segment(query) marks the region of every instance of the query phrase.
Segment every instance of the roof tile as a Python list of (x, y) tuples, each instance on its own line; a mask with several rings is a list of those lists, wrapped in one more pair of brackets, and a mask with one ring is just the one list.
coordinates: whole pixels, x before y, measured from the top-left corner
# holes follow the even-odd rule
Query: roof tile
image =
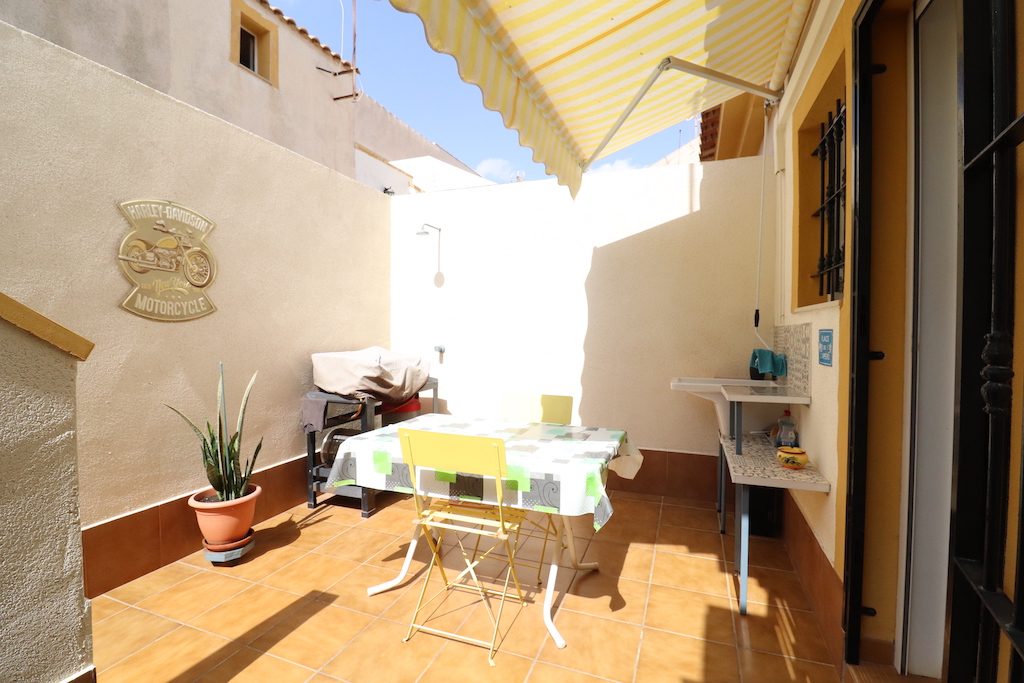
[(317, 46), (329, 56), (340, 61), (344, 64), (348, 65), (349, 63), (327, 45), (322, 43), (316, 36), (310, 35), (307, 29), (298, 25), (294, 19), (285, 15), (281, 9), (272, 5), (266, 0), (259, 0), (260, 4), (267, 8), (284, 21), (284, 23), (293, 27), (302, 35), (307, 37), (313, 44)]

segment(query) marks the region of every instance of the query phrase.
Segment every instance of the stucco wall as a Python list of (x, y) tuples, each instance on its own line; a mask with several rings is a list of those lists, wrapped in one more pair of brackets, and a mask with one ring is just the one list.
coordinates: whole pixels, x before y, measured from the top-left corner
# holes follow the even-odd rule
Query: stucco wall
[(467, 171), (474, 171), (435, 143), (431, 142), (367, 95), (363, 94), (356, 104), (355, 133), (355, 142), (379, 157), (390, 160), (397, 160), (425, 156), (430, 156)]
[(394, 194), (408, 194), (412, 192), (412, 176), (404, 172), (384, 161), (357, 148), (355, 157), (356, 173), (356, 178), (362, 183), (374, 189), (382, 192), (387, 189)]
[[(842, 542), (845, 533), (846, 467), (845, 441), (848, 403), (849, 341), (845, 334), (849, 326), (847, 302), (832, 302), (798, 308), (795, 300), (794, 267), (797, 183), (797, 140), (794, 134), (837, 63), (845, 64), (848, 84), (850, 55), (844, 53), (850, 33), (841, 27), (849, 27), (856, 2), (826, 4), (811, 17), (802, 48), (786, 87), (787, 93), (771, 121), (770, 136), (777, 149), (775, 171), (778, 184), (778, 222), (781, 227), (777, 240), (776, 324), (811, 324), (811, 405), (794, 409), (800, 432), (801, 445), (833, 486), (829, 494), (793, 491), (794, 497), (823, 552), (841, 576), (843, 571)], [(818, 332), (822, 329), (833, 329), (833, 365), (826, 366), (818, 364)], [(852, 216), (851, 202), (847, 203), (847, 227)], [(848, 139), (848, 160), (852, 148)]]
[[(440, 394), (452, 414), (497, 415), (504, 390), (574, 395), (576, 417), (582, 424), (626, 428), (638, 447), (690, 453), (717, 454), (717, 427), (711, 402), (669, 388), (672, 376), (745, 377), (752, 348), (760, 345), (753, 333), (761, 159), (740, 159), (695, 166), (678, 166), (587, 176), (576, 202), (553, 181), (526, 182), (393, 198), (392, 211), (392, 347), (433, 357), (432, 373), (440, 379)], [(773, 250), (766, 247), (762, 273), (762, 317), (772, 321)], [(774, 245), (772, 177), (767, 178), (765, 244)], [(414, 234), (424, 222), (441, 228), (439, 255), (437, 231), (421, 237)], [(444, 286), (434, 285), (439, 257)], [(443, 362), (431, 349), (444, 344)]]
[[(779, 275), (776, 292), (781, 301), (775, 324), (795, 325), (806, 323), (811, 324), (811, 404), (807, 406), (793, 406), (793, 413), (798, 425), (801, 447), (805, 449), (815, 465), (831, 482), (831, 491), (827, 493), (793, 491), (793, 495), (818, 543), (831, 563), (836, 564), (837, 512), (845, 503), (845, 458), (840, 459), (838, 425), (847, 418), (840, 415), (840, 381), (845, 351), (844, 326), (840, 321), (841, 305), (837, 302), (793, 309), (792, 296), (792, 231), (783, 231), (778, 243)], [(833, 329), (833, 361), (830, 367), (818, 363), (818, 332), (823, 329)], [(783, 199), (778, 210), (782, 225), (792, 225), (793, 207)], [(781, 197), (792, 197), (793, 189), (790, 173), (780, 173)], [(791, 150), (787, 145), (785, 152), (792, 161)]]
[[(0, 168), (0, 222), (5, 243), (0, 252), (0, 289), (95, 342), (97, 347), (79, 375), (78, 410), (82, 522), (88, 526), (204, 487), (196, 436), (162, 403), (170, 403), (199, 419), (214, 415), (217, 361), (225, 361), (230, 411), (235, 409), (250, 374), (260, 371), (249, 405), (246, 429), (249, 449), (265, 434), (261, 467), (303, 454), (304, 440), (299, 424), (299, 398), (312, 388), (309, 353), (389, 344), (389, 198), (322, 166), (6, 24), (0, 23), (0, 121), (0, 143), (5, 159)], [(218, 260), (219, 274), (207, 291), (219, 311), (185, 323), (162, 323), (139, 318), (118, 307), (131, 289), (116, 260), (118, 246), (130, 228), (116, 206), (123, 200), (168, 199), (201, 213), (218, 224), (206, 241)]]
[(353, 136), (355, 116), (352, 100), (333, 101), (333, 97), (351, 93), (351, 77), (334, 77), (317, 67), (334, 73), (343, 67), (340, 59), (333, 58), (256, 0), (247, 2), (258, 14), (279, 24), (278, 84), (277, 88), (231, 60), (231, 2), (202, 0), (81, 0), (72, 3), (61, 0), (6, 0), (0, 4), (0, 20), (48, 40), (252, 132), (353, 178), (355, 171)]
[(62, 681), (91, 666), (91, 622), (84, 594), (75, 443), (75, 380), (77, 360), (0, 318), (0, 519), (4, 520), (0, 540), (0, 613), (4, 625), (0, 630), (0, 681)]
[[(839, 391), (840, 364), (842, 349), (840, 345), (841, 337), (840, 312), (839, 305), (827, 304), (820, 307), (779, 316), (787, 324), (811, 323), (811, 404), (807, 406), (793, 406), (792, 411), (797, 423), (801, 448), (805, 449), (815, 465), (831, 484), (831, 490), (828, 494), (793, 490), (792, 494), (823, 551), (830, 562), (835, 562), (836, 512), (845, 481), (845, 472), (841, 472), (837, 448), (837, 426), (841, 418), (845, 421), (846, 415), (839, 416), (839, 404), (835, 399)], [(818, 363), (818, 334), (821, 329), (833, 330), (833, 358), (831, 367)]]

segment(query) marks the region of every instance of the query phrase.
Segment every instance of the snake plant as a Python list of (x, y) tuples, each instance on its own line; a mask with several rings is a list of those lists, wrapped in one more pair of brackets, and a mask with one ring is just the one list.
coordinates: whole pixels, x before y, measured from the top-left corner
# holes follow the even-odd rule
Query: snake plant
[(220, 375), (218, 391), (218, 414), (216, 432), (209, 421), (206, 422), (206, 434), (190, 419), (178, 409), (165, 404), (184, 419), (199, 437), (202, 443), (203, 464), (210, 484), (217, 493), (217, 501), (237, 499), (247, 494), (249, 481), (255, 461), (262, 446), (262, 438), (244, 468), (241, 466), (240, 455), (244, 416), (247, 402), (256, 377), (255, 372), (246, 389), (240, 406), (235, 434), (228, 436), (224, 382), (223, 363), (220, 363)]

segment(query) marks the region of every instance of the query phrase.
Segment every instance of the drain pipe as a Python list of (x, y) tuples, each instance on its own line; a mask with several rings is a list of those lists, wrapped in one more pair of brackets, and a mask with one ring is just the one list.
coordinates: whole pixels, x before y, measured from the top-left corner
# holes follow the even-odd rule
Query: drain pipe
[[(813, 0), (795, 0), (793, 4), (782, 43), (768, 87), (771, 91), (779, 91), (789, 70), (802, 34), (804, 25)], [(764, 122), (762, 144), (762, 166), (757, 267), (757, 280), (755, 296), (754, 331), (757, 337), (766, 348), (774, 350), (772, 346), (766, 343), (758, 331), (760, 317), (759, 304), (763, 236), (765, 169), (767, 154), (768, 125), (770, 110), (774, 103), (771, 98), (766, 98), (764, 106)]]
[(351, 0), (352, 4), (352, 52), (351, 56), (352, 72), (352, 94), (358, 98), (359, 94), (357, 84), (357, 54), (356, 50), (357, 24), (357, 0)]
[[(803, 33), (803, 28), (813, 0), (795, 0), (793, 4), (776, 63), (768, 86), (769, 90), (778, 91), (782, 88)], [(755, 296), (754, 330), (757, 337), (765, 347), (773, 350), (772, 346), (766, 343), (758, 331), (760, 315), (759, 304), (763, 233), (765, 168), (767, 155), (768, 124), (770, 112), (773, 102), (769, 99), (765, 99), (764, 122), (762, 145), (762, 166), (757, 271), (757, 288)]]
[(762, 147), (762, 165), (760, 198), (757, 268), (755, 294), (754, 333), (765, 348), (774, 351), (773, 346), (767, 343), (761, 336), (758, 329), (760, 317), (759, 303), (761, 274), (764, 213), (764, 191), (766, 170), (768, 123), (771, 104), (765, 100), (764, 107), (764, 117)]

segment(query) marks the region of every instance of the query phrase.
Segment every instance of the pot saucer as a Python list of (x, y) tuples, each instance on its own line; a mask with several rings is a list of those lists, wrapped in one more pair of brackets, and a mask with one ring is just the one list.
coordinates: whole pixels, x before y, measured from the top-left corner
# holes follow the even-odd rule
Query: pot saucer
[(255, 533), (251, 527), (246, 535), (241, 539), (227, 543), (217, 544), (210, 544), (204, 538), (203, 545), (205, 550), (216, 553), (225, 552), (244, 546), (252, 540)]

